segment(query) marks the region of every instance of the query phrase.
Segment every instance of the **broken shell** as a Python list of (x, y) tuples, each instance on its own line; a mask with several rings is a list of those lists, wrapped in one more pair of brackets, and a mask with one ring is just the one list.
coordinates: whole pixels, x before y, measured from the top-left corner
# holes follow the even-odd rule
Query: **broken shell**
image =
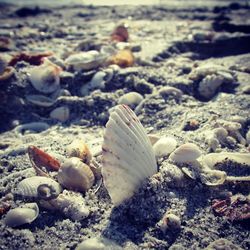
[(157, 172), (157, 166), (152, 146), (144, 129), (138, 118), (132, 110), (127, 105), (119, 105), (114, 108), (106, 125), (104, 136), (104, 141), (102, 146), (103, 152), (103, 156), (102, 163), (103, 161), (102, 173), (105, 187), (106, 187), (111, 198), (115, 206), (119, 205), (125, 200), (131, 197), (139, 186), (144, 180)]
[(6, 215), (5, 220), (5, 224), (10, 227), (14, 227), (21, 226), (21, 225), (33, 222), (38, 216), (39, 214), (39, 209), (36, 203), (28, 203), (24, 205), (17, 208), (11, 209)]
[(227, 177), (227, 176), (226, 172), (218, 170), (211, 170), (209, 171), (204, 172), (206, 173), (201, 173), (200, 176), (201, 182), (207, 185), (208, 186), (215, 186), (222, 185), (225, 181)]
[(44, 201), (45, 200), (41, 200), (40, 203), (41, 206), (47, 209), (54, 210), (58, 210), (66, 216), (70, 218), (75, 221), (80, 221), (88, 217), (89, 215), (89, 209), (85, 206), (85, 201), (80, 193), (64, 190), (56, 199)]
[(77, 157), (81, 159), (84, 163), (89, 164), (91, 160), (92, 156), (90, 151), (86, 143), (82, 140), (75, 140), (69, 145), (68, 145), (67, 149), (67, 153), (69, 157)]
[(57, 172), (60, 167), (60, 165), (59, 161), (58, 161), (47, 153), (38, 148), (34, 146), (29, 146), (28, 148), (28, 152), (29, 158), (35, 170), (38, 175), (46, 176), (47, 175), (46, 172), (45, 172), (41, 169), (44, 168), (49, 171), (53, 170)]
[(181, 222), (180, 217), (177, 216), (177, 215), (167, 212), (166, 212), (163, 217), (158, 223), (158, 227), (160, 228), (163, 233), (165, 233), (167, 229), (180, 229), (181, 227)]
[(3, 81), (8, 79), (14, 74), (15, 70), (13, 67), (6, 67), (2, 73), (0, 75), (0, 81)]
[(50, 127), (49, 126), (47, 123), (43, 122), (32, 122), (30, 123), (22, 124), (18, 126), (14, 129), (16, 134), (19, 136), (19, 135), (23, 134), (27, 131), (40, 132), (44, 130), (46, 130)]
[(50, 199), (56, 198), (62, 191), (62, 189), (61, 185), (54, 180), (50, 178), (42, 176), (34, 176), (25, 179), (18, 183), (18, 184), (15, 190), (14, 189), (14, 194), (20, 195), (29, 198)]
[(169, 158), (173, 161), (177, 163), (192, 162), (196, 160), (201, 154), (201, 152), (198, 146), (192, 143), (186, 143), (177, 148), (175, 151), (171, 153)]
[(108, 56), (103, 53), (101, 53), (95, 50), (90, 50), (92, 51), (78, 53), (76, 54), (70, 55), (65, 61), (66, 64), (70, 67), (77, 71), (84, 70), (88, 70), (96, 68), (102, 65)]
[(57, 108), (52, 111), (51, 110), (50, 117), (53, 119), (57, 120), (61, 122), (66, 122), (69, 118), (70, 112), (68, 107), (66, 106), (62, 106)]
[(95, 179), (94, 175), (89, 166), (82, 162), (79, 158), (75, 157), (72, 157), (64, 162), (58, 172), (58, 181), (64, 186), (69, 189), (73, 189), (78, 191), (82, 191), (84, 192), (90, 188), (93, 184)]
[(177, 145), (177, 141), (172, 137), (161, 137), (153, 146), (153, 148), (156, 158), (159, 158), (164, 156), (168, 156), (175, 149)]
[(121, 96), (118, 101), (118, 104), (123, 104), (127, 105), (132, 108), (134, 108), (143, 100), (143, 96), (140, 94), (136, 92), (130, 92), (128, 93), (127, 93)]
[(27, 101), (37, 106), (44, 107), (48, 107), (52, 106), (55, 102), (56, 101), (46, 96), (40, 95), (26, 95), (25, 97)]
[(35, 67), (32, 68), (29, 73), (30, 73), (29, 78), (33, 87), (40, 92), (45, 93), (51, 93), (58, 89), (60, 85), (60, 79), (59, 75), (61, 71), (60, 67), (54, 64), (47, 59), (44, 59), (44, 63), (42, 65)]
[(223, 152), (219, 153), (214, 153), (208, 154), (203, 157), (203, 161), (206, 165), (208, 168), (212, 169), (216, 166), (215, 165), (226, 160), (230, 160), (240, 164), (245, 164), (249, 166), (250, 166), (250, 154), (248, 153), (236, 153), (226, 152)]
[(126, 49), (120, 51), (109, 59), (108, 60), (108, 64), (114, 64), (118, 65), (123, 68), (128, 67), (134, 66), (133, 65), (135, 60), (133, 54), (130, 50)]

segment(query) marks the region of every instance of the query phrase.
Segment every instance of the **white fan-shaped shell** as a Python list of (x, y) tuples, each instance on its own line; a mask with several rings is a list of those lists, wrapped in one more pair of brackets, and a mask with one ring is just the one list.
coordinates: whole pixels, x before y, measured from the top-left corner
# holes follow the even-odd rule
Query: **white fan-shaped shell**
[(157, 172), (157, 166), (152, 146), (142, 125), (137, 117), (129, 107), (125, 105), (117, 105), (111, 114), (105, 130), (103, 146), (103, 164), (102, 173), (105, 185), (114, 204), (115, 205), (119, 205), (125, 200), (131, 197), (142, 181), (146, 178), (153, 175)]
[(29, 78), (34, 88), (40, 92), (45, 93), (51, 93), (58, 89), (60, 84), (60, 79), (59, 74), (61, 70), (62, 69), (58, 66), (54, 64), (47, 59), (45, 59), (43, 64), (39, 66), (32, 68), (29, 73), (30, 73)]
[(54, 180), (50, 178), (42, 176), (34, 176), (25, 179), (18, 183), (17, 187), (14, 191), (15, 194), (21, 195), (25, 197), (29, 197), (40, 198), (48, 199), (57, 197), (62, 191), (62, 189), (61, 185)]
[(24, 205), (17, 208), (11, 209), (7, 214), (5, 218), (5, 223), (6, 225), (12, 227), (16, 227), (25, 224), (33, 222), (38, 216), (39, 214), (39, 209), (36, 203), (28, 203)]

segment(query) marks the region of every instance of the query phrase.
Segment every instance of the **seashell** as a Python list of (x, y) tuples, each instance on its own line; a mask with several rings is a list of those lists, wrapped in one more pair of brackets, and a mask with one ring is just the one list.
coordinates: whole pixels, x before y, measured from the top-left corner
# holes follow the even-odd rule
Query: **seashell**
[(215, 165), (226, 160), (234, 161), (235, 162), (244, 165), (244, 164), (250, 166), (250, 154), (248, 153), (238, 153), (226, 152), (222, 152), (220, 153), (212, 153), (208, 154), (203, 157), (203, 162), (208, 168), (212, 169), (216, 166)]
[(123, 24), (118, 26), (117, 26), (112, 33), (111, 38), (113, 41), (122, 42), (127, 42), (129, 37), (129, 32), (128, 34), (127, 26), (126, 28)]
[(124, 105), (119, 105), (114, 108), (106, 125), (104, 136), (104, 140), (102, 148), (103, 150), (103, 163), (102, 172), (104, 184), (115, 206), (119, 205), (125, 200), (131, 197), (139, 186), (144, 180), (157, 172), (157, 166), (153, 150), (151, 144), (143, 127), (138, 118), (128, 106)]
[(161, 230), (164, 234), (168, 229), (174, 230), (172, 229), (180, 229), (181, 227), (181, 218), (176, 215), (172, 213), (168, 212), (166, 212), (163, 216), (163, 218), (159, 221), (157, 225)]
[(50, 118), (57, 120), (61, 122), (65, 122), (69, 119), (70, 111), (68, 107), (67, 106), (63, 106), (61, 107), (55, 108), (55, 109), (51, 111), (50, 116)]
[(49, 154), (34, 146), (29, 146), (28, 148), (28, 152), (29, 158), (32, 164), (32, 165), (36, 171), (37, 174), (43, 176), (47, 176), (46, 172), (45, 172), (41, 169), (44, 168), (49, 171), (53, 170), (57, 172), (60, 167), (60, 163), (53, 157), (49, 155)]
[(27, 203), (22, 206), (10, 210), (6, 215), (5, 220), (5, 224), (10, 227), (14, 227), (21, 226), (21, 225), (33, 222), (38, 216), (39, 214), (39, 209), (36, 203)]
[(212, 98), (215, 94), (217, 90), (222, 84), (224, 81), (223, 77), (216, 75), (212, 74), (205, 77), (199, 84), (198, 90), (200, 95), (205, 98)]
[(73, 68), (75, 71), (88, 70), (96, 68), (102, 65), (106, 59), (107, 57), (108, 56), (104, 53), (101, 53), (95, 50), (91, 50), (87, 52), (83, 52), (71, 55), (65, 60), (65, 62), (68, 66)]
[(20, 195), (29, 198), (49, 199), (51, 199), (55, 198), (62, 192), (62, 188), (61, 185), (54, 180), (50, 178), (42, 176), (34, 176), (25, 179), (18, 183), (18, 184), (15, 190), (14, 189), (14, 194)]
[(64, 162), (58, 172), (58, 179), (59, 183), (66, 187), (66, 188), (84, 192), (90, 188), (93, 184), (95, 179), (94, 175), (89, 166), (82, 162), (79, 158), (75, 157), (72, 157)]
[(206, 173), (201, 173), (200, 175), (200, 179), (202, 183), (206, 184), (208, 186), (215, 186), (222, 185), (225, 181), (227, 177), (227, 176), (226, 172), (217, 170), (212, 170), (208, 171), (204, 172)]
[(40, 92), (45, 93), (51, 93), (58, 89), (60, 86), (60, 79), (59, 75), (61, 71), (60, 67), (54, 64), (47, 59), (44, 59), (44, 63), (42, 65), (35, 67), (32, 68), (29, 73), (30, 73), (29, 78), (33, 87)]
[(69, 157), (77, 157), (81, 159), (84, 163), (89, 164), (91, 164), (90, 163), (92, 156), (90, 151), (86, 143), (82, 140), (75, 140), (69, 145), (68, 146), (66, 150)]
[(180, 97), (184, 94), (183, 93), (180, 89), (173, 87), (169, 86), (165, 86), (163, 87), (159, 90), (159, 94), (163, 97), (166, 98), (168, 96), (174, 96), (178, 98), (182, 98)]
[(148, 137), (150, 141), (152, 146), (161, 138), (160, 136), (153, 134), (148, 134)]
[(64, 190), (56, 199), (50, 200), (45, 201), (43, 200), (40, 201), (40, 205), (45, 208), (51, 210), (58, 210), (66, 216), (70, 218), (75, 221), (80, 221), (88, 217), (89, 215), (89, 209), (85, 206), (85, 201), (80, 193), (72, 192), (73, 191)]
[(44, 107), (49, 107), (53, 105), (56, 101), (46, 96), (40, 95), (26, 95), (25, 97), (27, 101), (37, 106)]
[(118, 101), (118, 104), (122, 104), (127, 105), (132, 108), (134, 108), (143, 100), (143, 96), (140, 94), (136, 92), (130, 92), (128, 93), (127, 93), (121, 96)]
[(198, 146), (192, 143), (186, 143), (177, 148), (175, 151), (170, 154), (169, 158), (176, 163), (180, 163), (191, 162), (195, 161), (201, 154), (201, 152)]
[(0, 73), (0, 81), (4, 81), (8, 79), (14, 74), (15, 70), (13, 67), (7, 67), (2, 71), (4, 72)]
[(126, 49), (119, 51), (114, 55), (110, 58), (109, 58), (107, 63), (110, 64), (115, 64), (121, 67), (122, 68), (129, 67), (133, 66), (135, 60), (133, 54), (130, 50)]
[(153, 148), (156, 158), (159, 158), (164, 156), (168, 156), (169, 154), (173, 152), (177, 145), (177, 141), (172, 137), (161, 137), (153, 146)]
[(30, 123), (22, 124), (18, 126), (14, 129), (16, 134), (18, 135), (25, 134), (23, 133), (27, 131), (40, 132), (44, 130), (46, 130), (50, 127), (49, 126), (47, 123), (43, 122), (32, 122)]
[(120, 250), (124, 249), (112, 241), (108, 239), (101, 237), (95, 237), (93, 238), (87, 239), (83, 241), (77, 245), (76, 250), (113, 250)]

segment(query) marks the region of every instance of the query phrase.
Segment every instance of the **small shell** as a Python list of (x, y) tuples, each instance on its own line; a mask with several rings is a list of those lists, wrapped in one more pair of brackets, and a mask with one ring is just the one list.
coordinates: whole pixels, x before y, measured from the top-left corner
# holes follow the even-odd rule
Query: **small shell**
[(17, 187), (14, 191), (15, 194), (23, 196), (29, 198), (50, 199), (52, 199), (56, 197), (62, 192), (62, 188), (61, 185), (54, 180), (50, 178), (42, 176), (34, 176), (25, 179), (18, 183)]
[(43, 166), (46, 170), (50, 171), (52, 170), (57, 172), (60, 167), (60, 163), (55, 158), (51, 156), (47, 153), (40, 149), (34, 146), (29, 146), (28, 148), (28, 152), (29, 158), (32, 164), (38, 175), (46, 175), (46, 173), (43, 174), (44, 171), (42, 170)]
[(49, 107), (53, 105), (54, 105), (55, 102), (56, 101), (46, 96), (40, 95), (26, 95), (25, 97), (27, 101), (37, 106), (44, 107)]
[(143, 96), (140, 94), (136, 92), (130, 92), (128, 93), (127, 93), (121, 96), (118, 101), (118, 104), (123, 104), (127, 105), (132, 108), (134, 108), (143, 100)]
[(30, 73), (29, 77), (32, 84), (34, 88), (40, 92), (45, 93), (51, 93), (58, 89), (60, 85), (60, 78), (59, 76), (61, 69), (60, 67), (54, 64), (47, 59), (44, 59), (44, 63), (42, 65), (35, 67), (32, 68), (29, 73)]
[(124, 25), (120, 25), (116, 27), (112, 33), (111, 38), (113, 41), (122, 42), (127, 42), (129, 37), (129, 34), (127, 29)]
[(161, 158), (159, 157), (167, 156), (175, 149), (177, 145), (177, 141), (172, 137), (161, 137), (153, 146), (153, 148), (156, 158)]
[(88, 217), (89, 215), (89, 209), (85, 206), (85, 201), (80, 193), (65, 190), (55, 199), (46, 201), (42, 200), (41, 199), (40, 204), (41, 206), (50, 210), (58, 210), (66, 216), (70, 218), (75, 221), (80, 221)]
[(81, 159), (84, 163), (89, 164), (91, 164), (90, 163), (92, 156), (88, 146), (87, 145), (83, 140), (75, 140), (69, 145), (68, 146), (66, 150), (69, 157), (77, 157)]
[(39, 214), (39, 209), (36, 203), (28, 203), (24, 205), (14, 209), (11, 209), (6, 215), (5, 220), (5, 224), (10, 227), (14, 227), (21, 226), (21, 225), (33, 222), (38, 216)]
[(173, 161), (177, 163), (193, 162), (194, 161), (201, 155), (201, 152), (198, 146), (192, 143), (186, 143), (177, 148), (174, 152), (171, 153), (169, 158)]
[(61, 106), (63, 107), (59, 107), (51, 111), (50, 116), (53, 119), (57, 120), (61, 122), (66, 122), (69, 118), (70, 112), (68, 107), (66, 106)]
[(76, 54), (70, 55), (65, 61), (65, 63), (77, 71), (84, 70), (88, 70), (96, 68), (102, 65), (104, 62), (106, 58), (106, 55), (99, 52), (95, 50), (90, 50), (92, 51), (78, 53)]
[(77, 245), (76, 250), (112, 250), (120, 250), (125, 249), (108, 239), (101, 237), (103, 238), (93, 238), (87, 239), (81, 242), (81, 243)]
[(8, 79), (14, 74), (15, 70), (13, 67), (6, 67), (2, 73), (0, 75), (0, 81), (3, 81)]
[(226, 172), (217, 170), (211, 170), (209, 171), (204, 172), (206, 173), (201, 173), (200, 176), (201, 182), (207, 185), (208, 186), (215, 186), (222, 185), (225, 181), (227, 177), (227, 176)]
[(26, 131), (40, 132), (44, 130), (46, 130), (50, 127), (49, 126), (47, 123), (43, 122), (32, 122), (30, 123), (22, 124), (18, 126), (14, 129), (16, 134), (18, 135), (18, 136), (22, 134)]
[(163, 217), (158, 223), (158, 227), (160, 228), (163, 233), (165, 233), (167, 229), (180, 229), (181, 227), (181, 218), (176, 215), (172, 213), (168, 212), (166, 212)]
[(89, 166), (82, 162), (79, 158), (75, 157), (72, 157), (64, 162), (58, 172), (58, 181), (64, 186), (69, 189), (73, 189), (78, 191), (82, 191), (84, 192), (90, 188), (93, 184), (95, 179), (94, 175)]
[(103, 153), (103, 162), (102, 173), (105, 187), (106, 187), (112, 200), (115, 205), (119, 205), (125, 200), (131, 197), (143, 181), (157, 172), (157, 166), (152, 146), (144, 129), (138, 118), (132, 110), (127, 105), (117, 105), (111, 114), (105, 130), (103, 146), (102, 145)]
[(134, 66), (133, 65), (135, 60), (133, 55), (131, 51), (127, 49), (126, 49), (118, 52), (108, 60), (108, 64), (115, 64), (123, 68), (128, 67)]

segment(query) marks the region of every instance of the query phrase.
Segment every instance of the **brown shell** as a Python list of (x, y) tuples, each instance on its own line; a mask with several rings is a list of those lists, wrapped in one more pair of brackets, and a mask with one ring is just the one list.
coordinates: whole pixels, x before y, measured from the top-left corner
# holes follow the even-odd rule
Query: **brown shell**
[(108, 64), (115, 64), (123, 68), (128, 67), (129, 67), (133, 66), (134, 62), (134, 57), (131, 51), (127, 49), (125, 49), (118, 52), (118, 53), (113, 56), (108, 60)]
[(113, 41), (122, 42), (127, 42), (129, 37), (129, 34), (127, 29), (124, 25), (120, 25), (116, 27), (112, 33), (111, 38)]

